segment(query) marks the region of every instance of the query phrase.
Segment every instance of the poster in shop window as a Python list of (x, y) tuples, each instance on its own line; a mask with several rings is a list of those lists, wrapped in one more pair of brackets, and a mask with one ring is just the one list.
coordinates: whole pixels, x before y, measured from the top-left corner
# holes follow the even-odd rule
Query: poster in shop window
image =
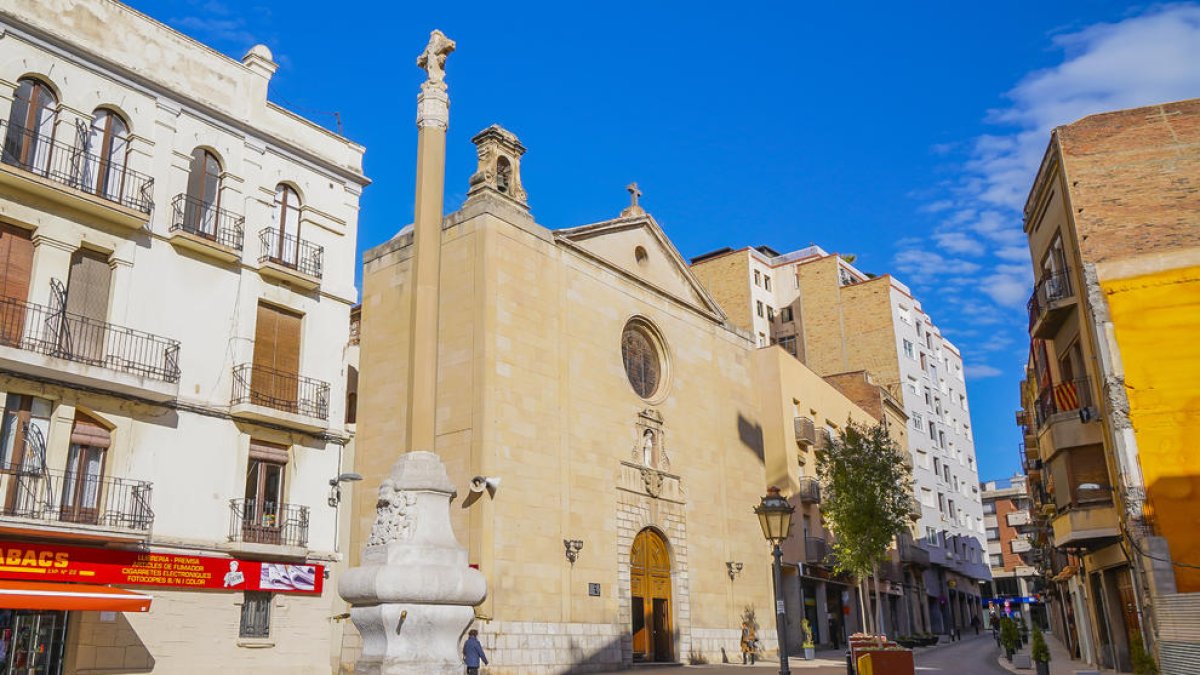
[(322, 565), (261, 562), (208, 556), (182, 555), (148, 552), (18, 543), (0, 543), (0, 579), (103, 584), (240, 591), (265, 591), (319, 595), (323, 589), (324, 569)]

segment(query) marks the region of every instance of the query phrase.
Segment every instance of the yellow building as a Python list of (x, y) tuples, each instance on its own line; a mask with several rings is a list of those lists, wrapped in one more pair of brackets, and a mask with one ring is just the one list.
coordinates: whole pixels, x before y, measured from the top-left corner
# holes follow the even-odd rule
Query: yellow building
[(1025, 207), (1025, 222), (1037, 283), (1028, 305), (1032, 363), (1023, 390), (1027, 459), (1040, 481), (1033, 492), (1042, 502), (1054, 548), (1043, 560), (1057, 583), (1059, 602), (1052, 606), (1057, 629), (1086, 662), (1130, 668), (1130, 641), (1138, 635), (1156, 645), (1164, 673), (1200, 653), (1193, 632), (1177, 618), (1200, 603), (1200, 562), (1200, 533), (1193, 515), (1200, 492), (1200, 473), (1187, 435), (1200, 423), (1200, 339), (1200, 100), (1192, 100), (1094, 115), (1055, 129)]

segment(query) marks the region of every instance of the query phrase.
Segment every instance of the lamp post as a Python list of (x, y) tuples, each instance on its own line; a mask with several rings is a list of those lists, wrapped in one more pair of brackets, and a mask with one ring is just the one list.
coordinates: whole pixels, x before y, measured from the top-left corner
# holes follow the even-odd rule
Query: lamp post
[(780, 675), (790, 675), (787, 641), (785, 604), (782, 595), (782, 557), (781, 544), (789, 535), (794, 507), (781, 496), (778, 488), (773, 486), (768, 489), (768, 494), (762, 498), (760, 503), (754, 510), (759, 519), (764, 536), (772, 544), (774, 561), (773, 571), (776, 608), (776, 622), (780, 656)]

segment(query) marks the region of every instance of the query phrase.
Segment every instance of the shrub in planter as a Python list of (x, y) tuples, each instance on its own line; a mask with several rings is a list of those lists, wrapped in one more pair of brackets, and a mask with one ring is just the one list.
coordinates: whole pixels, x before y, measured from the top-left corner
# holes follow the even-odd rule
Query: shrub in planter
[(1031, 656), (1036, 666), (1037, 671), (1037, 675), (1049, 675), (1049, 662), (1051, 659), (1048, 647), (1040, 627), (1035, 625), (1033, 636), (1031, 651)]
[(805, 660), (813, 660), (815, 657), (815, 646), (812, 639), (811, 627), (808, 620), (804, 619), (801, 626), (802, 632), (802, 646), (804, 653)]
[(1005, 652), (1007, 658), (1011, 663), (1013, 654), (1021, 647), (1021, 641), (1017, 624), (1011, 619), (1006, 618), (1001, 620), (1000, 635), (1000, 643)]

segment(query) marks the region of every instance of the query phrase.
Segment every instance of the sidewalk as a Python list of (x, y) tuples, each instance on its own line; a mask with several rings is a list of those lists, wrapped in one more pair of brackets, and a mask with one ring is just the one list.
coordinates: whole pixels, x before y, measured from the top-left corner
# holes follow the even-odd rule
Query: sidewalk
[[(1081, 661), (1073, 660), (1066, 648), (1052, 633), (1046, 632), (1044, 636), (1051, 656), (1050, 664), (1050, 675), (1074, 675), (1078, 672), (1116, 673), (1116, 671), (1089, 666)], [(1029, 669), (1017, 669), (1014, 664), (1009, 662), (1002, 654), (997, 658), (1000, 665), (1011, 672), (1026, 675), (1036, 672), (1036, 666), (1031, 664)], [(1029, 644), (1023, 647), (1017, 654), (1029, 655), (1032, 643), (1032, 636)]]

